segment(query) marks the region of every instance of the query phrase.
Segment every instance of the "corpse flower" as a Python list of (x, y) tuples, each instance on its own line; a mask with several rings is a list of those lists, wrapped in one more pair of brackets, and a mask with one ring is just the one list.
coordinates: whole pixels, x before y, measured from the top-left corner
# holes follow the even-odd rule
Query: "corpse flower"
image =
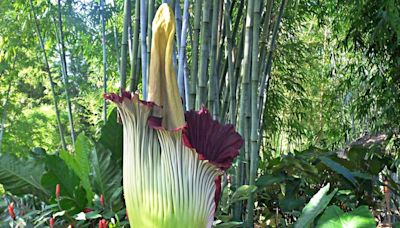
[(223, 125), (212, 119), (210, 114), (203, 106), (199, 112), (191, 111), (184, 113), (181, 99), (179, 95), (172, 59), (175, 29), (175, 21), (173, 13), (167, 4), (162, 4), (158, 10), (153, 21), (153, 35), (149, 76), (148, 101), (139, 100), (139, 95), (135, 93), (123, 92), (121, 96), (114, 94), (106, 94), (105, 98), (115, 103), (118, 108), (123, 124), (123, 186), (125, 201), (131, 227), (152, 228), (183, 228), (192, 227), (197, 228), (211, 227), (219, 198), (221, 181), (220, 177), (223, 172), (231, 166), (233, 160), (238, 154), (243, 141), (232, 125)]

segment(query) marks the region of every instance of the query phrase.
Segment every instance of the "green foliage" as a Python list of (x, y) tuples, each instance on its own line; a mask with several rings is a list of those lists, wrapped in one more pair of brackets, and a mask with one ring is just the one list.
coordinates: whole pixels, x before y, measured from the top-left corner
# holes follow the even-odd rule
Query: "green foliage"
[(348, 180), (356, 187), (360, 186), (359, 185), (357, 181), (353, 175), (348, 169), (344, 167), (327, 157), (321, 156), (319, 159), (321, 160), (323, 164), (324, 164), (331, 169), (336, 172), (342, 175)]
[(319, 219), (316, 228), (344, 228), (348, 227), (359, 228), (371, 228), (376, 227), (375, 220), (367, 206), (361, 206), (350, 212), (346, 213), (341, 210), (338, 206), (333, 205), (328, 207)]
[[(89, 178), (90, 178), (93, 188), (95, 192), (104, 196), (106, 206), (112, 208), (117, 205), (117, 208), (121, 208), (121, 201), (116, 198), (114, 194), (116, 190), (121, 187), (122, 177), (122, 169), (116, 161), (112, 160), (111, 156), (112, 154), (110, 150), (105, 148), (103, 145), (98, 143), (91, 151), (89, 155), (90, 166), (91, 170)], [(119, 197), (119, 195), (116, 196)]]
[(43, 162), (36, 160), (32, 158), (26, 159), (19, 158), (13, 155), (2, 154), (4, 155), (0, 155), (0, 182), (6, 191), (10, 192), (16, 195), (21, 196), (25, 194), (34, 194), (44, 200), (49, 194), (40, 184), (40, 179), (44, 171), (44, 166)]
[(116, 108), (114, 108), (110, 113), (108, 116), (108, 120), (105, 124), (101, 129), (101, 135), (99, 139), (99, 143), (101, 143), (105, 148), (109, 149), (112, 153), (112, 158), (113, 160), (119, 162), (122, 166), (122, 136), (123, 138), (122, 131), (122, 124), (118, 123), (118, 115), (119, 115)]
[(311, 199), (304, 208), (301, 215), (296, 222), (294, 227), (296, 228), (305, 227), (309, 227), (312, 223), (315, 218), (326, 208), (333, 197), (336, 193), (337, 191), (336, 189), (330, 193), (328, 194), (329, 189), (331, 184), (327, 184), (327, 185), (319, 190)]
[(86, 196), (90, 205), (92, 199), (94, 195), (90, 182), (89, 173), (90, 175), (90, 167), (89, 154), (92, 148), (90, 141), (84, 134), (80, 134), (77, 138), (75, 146), (74, 154), (62, 150), (60, 153), (60, 157), (64, 160), (68, 167), (72, 169), (79, 178), (82, 184), (82, 185), (86, 192)]
[[(56, 185), (59, 184), (61, 191), (60, 193), (61, 199), (60, 203), (62, 208), (68, 209), (71, 213), (78, 212), (84, 209), (88, 202), (85, 191), (80, 184), (79, 178), (72, 169), (68, 167), (66, 163), (60, 157), (56, 155), (47, 155), (45, 158), (46, 170), (41, 179), (41, 184), (51, 193), (52, 197), (51, 202), (55, 203), (55, 197)], [(90, 198), (89, 202), (92, 200)]]
[(234, 192), (231, 199), (231, 203), (233, 203), (237, 201), (244, 200), (248, 199), (252, 193), (254, 193), (257, 189), (257, 187), (253, 185), (242, 185)]

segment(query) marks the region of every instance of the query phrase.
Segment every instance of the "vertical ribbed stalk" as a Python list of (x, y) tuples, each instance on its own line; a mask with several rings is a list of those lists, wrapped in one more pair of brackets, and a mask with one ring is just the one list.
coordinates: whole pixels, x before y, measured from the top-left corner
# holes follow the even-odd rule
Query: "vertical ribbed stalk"
[(147, 18), (146, 1), (144, 0), (140, 0), (140, 31), (141, 47), (142, 77), (142, 91), (143, 99), (146, 100), (147, 98), (147, 75), (148, 71), (147, 64), (147, 44), (146, 40), (147, 24)]
[[(241, 61), (239, 61), (243, 56), (244, 39), (245, 31), (245, 27), (243, 27), (241, 33), (236, 54), (235, 57), (236, 61), (234, 63), (235, 67), (234, 76), (236, 80), (235, 88), (236, 92), (235, 96), (240, 98), (240, 91), (242, 78), (240, 77), (240, 73)], [(244, 168), (244, 148), (243, 146), (237, 159), (237, 167), (236, 172), (235, 187), (237, 188), (244, 183), (245, 176), (243, 166)], [(235, 109), (235, 119), (238, 120), (237, 128), (240, 134), (241, 122), (241, 109), (240, 107), (241, 103), (241, 99), (239, 100), (240, 104), (236, 103), (239, 107)], [(234, 216), (238, 216), (237, 221), (241, 220), (242, 208), (242, 202), (235, 202), (234, 212)], [(243, 130), (242, 132), (244, 132), (244, 128)], [(238, 117), (239, 114), (239, 119)]]
[(217, 70), (217, 63), (216, 65), (217, 57), (217, 45), (218, 41), (217, 39), (218, 25), (219, 1), (217, 0), (213, 0), (213, 5), (211, 29), (211, 39), (210, 62), (210, 67), (208, 87), (208, 100), (207, 104), (209, 109), (212, 110), (213, 118), (216, 119), (218, 115), (217, 110), (216, 103), (218, 103), (218, 101), (216, 101), (216, 95), (218, 87)]
[(44, 62), (46, 67), (46, 70), (50, 84), (50, 86), (53, 98), (54, 107), (56, 115), (57, 122), (60, 136), (63, 149), (66, 150), (66, 144), (62, 127), (61, 122), (60, 113), (58, 107), (58, 102), (55, 90), (53, 79), (51, 73), (49, 64), (45, 48), (43, 39), (41, 35), (37, 18), (33, 5), (32, 0), (30, 0), (30, 6), (33, 14), (33, 18), (35, 23), (36, 32), (39, 39), (40, 45), (43, 55)]
[(69, 121), (71, 138), (73, 147), (75, 144), (75, 135), (73, 119), (72, 112), (70, 97), (69, 90), (69, 84), (67, 68), (65, 49), (64, 40), (63, 27), (62, 23), (61, 10), (61, 5), (60, 0), (58, 0), (58, 15), (59, 35), (60, 39), (61, 55), (61, 61), (62, 69), (63, 81), (65, 89), (66, 100), (67, 108), (67, 112)]
[(155, 0), (149, 0), (148, 2), (147, 9), (148, 7), (147, 30), (147, 68), (149, 68), (151, 55), (152, 34), (152, 23), (154, 16), (154, 14)]
[(226, 49), (228, 64), (228, 75), (230, 92), (229, 98), (230, 96), (229, 103), (230, 104), (229, 111), (229, 122), (233, 125), (236, 121), (235, 111), (236, 107), (236, 94), (234, 73), (233, 52), (232, 34), (231, 27), (231, 20), (230, 13), (231, 1), (229, 0), (225, 0), (225, 19), (224, 17), (225, 25), (226, 36), (227, 42)]
[(4, 128), (7, 115), (7, 111), (9, 100), (9, 98), (11, 90), (12, 80), (10, 80), (8, 84), (8, 88), (7, 89), (5, 101), (2, 108), (3, 109), (0, 126), (0, 154), (2, 150), (2, 141), (4, 132)]
[[(268, 52), (267, 58), (267, 62), (263, 73), (261, 74), (262, 78), (259, 92), (260, 96), (258, 101), (260, 105), (259, 114), (260, 126), (262, 127), (264, 125), (262, 116), (264, 112), (265, 104), (266, 106), (267, 98), (268, 94), (267, 94), (269, 83), (271, 79), (270, 73), (271, 73), (272, 62), (273, 52), (274, 51), (281, 19), (283, 15), (287, 0), (282, 0), (279, 11), (278, 17), (275, 22), (274, 29), (272, 34), (270, 46)], [(265, 100), (264, 96), (266, 96)]]
[[(185, 98), (185, 101), (188, 99), (185, 95), (184, 84), (184, 71), (186, 51), (187, 28), (188, 27), (189, 17), (189, 0), (185, 0), (184, 5), (184, 10), (181, 33), (179, 37), (180, 41), (178, 61), (179, 65), (178, 70), (178, 84), (179, 92), (180, 96)], [(187, 107), (186, 102), (183, 103), (185, 104), (187, 111)]]
[(201, 47), (199, 67), (198, 77), (199, 81), (198, 90), (196, 98), (196, 107), (199, 108), (202, 104), (206, 104), (207, 94), (207, 75), (209, 51), (209, 33), (210, 15), (211, 1), (204, 1), (202, 13), (201, 37)]
[(200, 28), (201, 14), (201, 10), (202, 0), (196, 0), (194, 6), (194, 16), (193, 35), (192, 54), (191, 61), (192, 59), (191, 69), (190, 86), (190, 90), (189, 109), (191, 109), (195, 108), (197, 85), (198, 87), (198, 54), (199, 40)]
[(135, 13), (134, 22), (133, 24), (134, 28), (132, 46), (132, 55), (133, 61), (131, 61), (131, 72), (130, 87), (130, 91), (135, 92), (137, 89), (139, 79), (139, 75), (135, 72), (137, 72), (138, 64), (137, 60), (139, 41), (138, 43), (139, 38), (139, 34), (140, 12), (140, 0), (136, 0), (135, 3)]
[(184, 57), (184, 82), (185, 100), (185, 105), (186, 111), (190, 110), (189, 105), (190, 87), (189, 77), (190, 71), (186, 55)]
[(172, 7), (174, 10), (175, 19), (176, 23), (176, 38), (178, 50), (178, 54), (179, 56), (179, 51), (181, 35), (182, 27), (182, 18), (180, 5), (180, 1), (177, 1), (174, 6), (175, 7)]
[(274, 0), (267, 0), (266, 9), (262, 27), (263, 27), (260, 39), (260, 48), (261, 46), (260, 53), (260, 60), (262, 60), (263, 61), (261, 66), (260, 67), (260, 74), (262, 73), (265, 66), (263, 65), (266, 65), (266, 60), (265, 62), (266, 57), (265, 56), (267, 52), (268, 48), (268, 44), (270, 36), (270, 31), (271, 25), (270, 27), (271, 22), (272, 8)]
[(128, 33), (129, 25), (131, 18), (131, 9), (130, 0), (125, 0), (124, 3), (124, 19), (123, 30), (121, 46), (121, 62), (120, 71), (121, 69), (120, 76), (120, 91), (122, 91), (126, 89), (126, 81), (127, 61), (128, 41)]
[[(250, 105), (249, 106), (250, 100), (250, 75), (251, 53), (251, 46), (252, 26), (253, 4), (253, 0), (249, 0), (246, 11), (245, 33), (244, 46), (244, 55), (242, 60), (241, 69), (241, 75), (242, 81), (241, 88), (241, 92), (239, 124), (239, 132), (245, 139), (245, 145), (241, 152), (241, 156), (243, 157), (243, 153), (246, 158), (247, 158), (249, 142), (248, 132), (247, 130), (249, 126), (246, 122), (247, 115)], [(251, 221), (248, 220), (252, 218), (247, 217), (247, 227)], [(248, 211), (248, 214), (252, 213), (252, 211)]]
[[(106, 44), (105, 27), (104, 8), (104, 0), (100, 0), (100, 12), (102, 28), (102, 39), (103, 59), (103, 93), (106, 94), (107, 92), (107, 75), (106, 52)], [(103, 117), (104, 123), (106, 122), (107, 118), (107, 104), (106, 100), (104, 100), (103, 107)]]
[[(259, 61), (258, 57), (259, 51), (260, 19), (261, 15), (261, 1), (255, 0), (253, 8), (253, 32), (252, 53), (251, 76), (251, 128), (250, 139), (251, 143), (250, 158), (250, 166), (249, 185), (255, 185), (255, 180), (257, 176), (258, 162), (258, 136), (259, 130), (258, 107), (258, 101), (257, 97), (258, 92), (259, 72)], [(251, 194), (248, 200), (248, 220), (249, 224), (253, 225), (254, 215), (254, 204), (255, 194)]]
[[(119, 75), (120, 73), (120, 52), (118, 40), (118, 33), (116, 23), (114, 20), (113, 25), (113, 31), (114, 41), (115, 51), (117, 62), (117, 68)], [(115, 5), (114, 0), (111, 0), (111, 5), (114, 9)], [(113, 14), (113, 18), (116, 18), (116, 15), (114, 11)]]

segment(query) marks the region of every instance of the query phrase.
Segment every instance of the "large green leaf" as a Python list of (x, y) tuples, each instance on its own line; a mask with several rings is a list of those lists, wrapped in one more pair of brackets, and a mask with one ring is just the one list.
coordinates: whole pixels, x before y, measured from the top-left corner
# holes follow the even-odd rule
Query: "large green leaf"
[(99, 141), (103, 146), (111, 151), (113, 160), (121, 162), (122, 160), (122, 145), (123, 147), (122, 141), (123, 143), (122, 136), (122, 124), (118, 123), (117, 118), (118, 113), (116, 108), (115, 107), (109, 115), (106, 124), (102, 127), (101, 131), (101, 135)]
[(317, 228), (345, 228), (349, 227), (356, 228), (371, 228), (376, 227), (375, 220), (373, 216), (370, 212), (367, 206), (361, 206), (354, 210), (348, 213), (344, 213), (338, 206), (334, 205), (328, 207), (319, 219), (318, 221)]
[(298, 220), (297, 221), (294, 226), (296, 228), (302, 228), (309, 227), (310, 225), (314, 220), (327, 206), (333, 197), (336, 193), (336, 189), (329, 194), (328, 193), (331, 184), (327, 184), (326, 186), (322, 188), (312, 197), (307, 205), (303, 208), (302, 213)]
[(33, 194), (37, 196), (43, 200), (46, 200), (49, 193), (42, 187), (40, 183), (40, 179), (44, 171), (44, 166), (43, 162), (31, 158), (25, 159), (19, 158), (13, 155), (4, 154), (0, 156), (0, 184), (2, 184), (5, 190), (10, 192), (15, 195)]
[(83, 190), (78, 177), (65, 163), (65, 162), (56, 155), (47, 155), (45, 159), (46, 167), (46, 171), (41, 178), (41, 182), (44, 187), (49, 191), (50, 191), (54, 200), (55, 194), (55, 187), (58, 183), (60, 186), (61, 204), (62, 208), (70, 210), (73, 212), (78, 212), (82, 210), (86, 205), (87, 201), (85, 191)]
[(86, 192), (86, 195), (88, 202), (92, 202), (94, 194), (91, 187), (90, 182), (89, 175), (90, 173), (89, 154), (92, 149), (92, 146), (89, 139), (84, 134), (80, 134), (77, 138), (75, 145), (75, 151), (73, 154), (66, 151), (61, 151), (60, 156), (66, 163), (75, 173), (81, 181), (82, 185)]
[(116, 192), (121, 185), (122, 177), (122, 173), (121, 168), (116, 161), (112, 160), (111, 156), (112, 154), (110, 150), (105, 148), (102, 144), (98, 143), (95, 147), (90, 153), (91, 175), (91, 179), (92, 185), (94, 189), (99, 195), (103, 194), (105, 201), (106, 206), (110, 206), (112, 207), (121, 202), (117, 199), (114, 199), (113, 196), (114, 192)]
[(323, 163), (328, 167), (334, 171), (341, 175), (351, 182), (355, 187), (358, 187), (359, 185), (357, 181), (353, 175), (350, 170), (349, 170), (343, 166), (327, 157), (322, 156), (318, 158), (321, 160), (322, 164)]

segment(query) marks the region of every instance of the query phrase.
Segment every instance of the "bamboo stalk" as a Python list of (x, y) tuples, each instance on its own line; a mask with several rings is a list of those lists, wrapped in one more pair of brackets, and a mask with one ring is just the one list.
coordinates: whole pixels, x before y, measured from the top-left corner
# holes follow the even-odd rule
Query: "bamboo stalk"
[[(241, 61), (237, 61), (243, 58), (244, 39), (245, 33), (245, 27), (243, 27), (235, 56), (236, 61), (234, 62), (235, 68), (234, 74), (235, 82), (235, 91), (236, 89), (235, 97), (241, 97), (240, 95), (241, 89), (240, 91), (242, 81), (242, 77), (240, 77)], [(245, 178), (244, 165), (244, 156), (245, 150), (243, 146), (237, 159), (236, 177), (235, 182), (235, 187), (237, 188), (244, 183)], [(240, 221), (242, 220), (241, 216), (242, 212), (242, 202), (236, 202), (234, 206), (234, 217), (235, 221)], [(234, 109), (235, 121), (237, 118), (237, 114), (239, 110), (239, 112), (244, 109), (240, 107), (241, 103), (241, 99), (239, 100), (240, 104), (235, 101), (235, 106), (239, 105), (239, 107)], [(244, 129), (241, 126), (241, 119), (241, 113), (239, 113), (239, 117), (237, 126), (238, 132), (244, 133)], [(234, 37), (231, 38), (234, 39)]]
[[(261, 39), (260, 44), (261, 48), (260, 59), (262, 60), (266, 59), (266, 55), (268, 48), (268, 44), (270, 36), (271, 21), (272, 9), (273, 4), (274, 0), (267, 0), (266, 9), (263, 22), (263, 30), (261, 34)], [(267, 61), (263, 61), (262, 64), (261, 68), (260, 66), (260, 72), (258, 73), (262, 74), (262, 73)], [(261, 93), (258, 94), (261, 95)]]
[(148, 22), (147, 29), (147, 64), (146, 69), (149, 69), (151, 54), (152, 35), (152, 23), (154, 16), (154, 14), (155, 0), (148, 0), (148, 13), (147, 24)]
[[(104, 0), (100, 0), (100, 13), (102, 28), (102, 39), (103, 59), (103, 93), (106, 94), (107, 92), (107, 71), (106, 52), (106, 43), (105, 26), (104, 7)], [(104, 98), (103, 105), (103, 118), (104, 124), (107, 120), (107, 103), (105, 99)]]
[(176, 1), (172, 8), (174, 9), (175, 20), (176, 26), (176, 43), (178, 48), (177, 52), (179, 57), (179, 47), (181, 46), (180, 41), (181, 43), (182, 24), (182, 18), (180, 5), (180, 1)]
[(123, 30), (121, 46), (121, 62), (120, 71), (121, 69), (120, 76), (120, 92), (121, 92), (126, 89), (126, 82), (127, 60), (128, 40), (128, 32), (131, 15), (131, 9), (130, 0), (125, 0), (124, 3), (124, 19)]
[(49, 64), (47, 56), (45, 49), (44, 42), (40, 32), (39, 26), (34, 8), (32, 1), (33, 0), (29, 0), (35, 24), (35, 26), (40, 45), (43, 55), (44, 62), (46, 67), (46, 70), (50, 84), (52, 94), (53, 98), (54, 107), (56, 115), (56, 118), (58, 126), (61, 141), (63, 149), (66, 150), (66, 144), (62, 127), (61, 122), (60, 113), (58, 107), (58, 102), (55, 90), (53, 79), (51, 73)]
[(218, 36), (217, 31), (218, 33), (218, 27), (219, 1), (217, 0), (213, 0), (213, 5), (211, 29), (211, 39), (210, 62), (210, 67), (208, 87), (208, 100), (207, 104), (209, 109), (213, 111), (212, 112), (214, 119), (218, 119), (217, 106), (216, 108), (218, 101), (216, 99), (218, 87), (217, 68), (217, 63), (216, 65), (217, 57), (217, 49), (218, 39), (217, 41)]
[(188, 64), (186, 54), (184, 57), (184, 82), (185, 100), (185, 105), (186, 111), (190, 110), (189, 105), (190, 88), (189, 81), (189, 77), (190, 71), (189, 66)]
[(236, 121), (235, 113), (236, 105), (236, 96), (235, 87), (234, 68), (233, 57), (234, 59), (233, 46), (233, 41), (231, 29), (231, 20), (230, 13), (231, 1), (229, 0), (225, 0), (225, 27), (227, 43), (226, 47), (228, 66), (228, 74), (230, 93), (230, 97), (229, 118), (229, 122), (233, 125)]
[[(253, 8), (253, 32), (252, 53), (251, 76), (251, 129), (250, 138), (251, 142), (250, 159), (250, 166), (249, 185), (255, 185), (255, 181), (257, 177), (258, 163), (259, 154), (258, 139), (259, 128), (258, 103), (258, 98), (259, 70), (259, 58), (258, 60), (259, 50), (260, 21), (261, 13), (261, 0), (255, 0)], [(248, 208), (248, 222), (252, 228), (254, 217), (254, 208), (255, 192), (249, 196), (247, 208)]]
[(75, 137), (74, 124), (73, 120), (71, 104), (69, 90), (69, 84), (67, 68), (65, 49), (63, 27), (61, 13), (61, 4), (60, 0), (58, 0), (58, 18), (59, 32), (59, 36), (60, 40), (59, 40), (61, 48), (61, 63), (62, 67), (63, 82), (65, 89), (66, 100), (67, 108), (67, 112), (69, 121), (71, 138), (72, 142), (72, 145), (75, 146)]
[(186, 110), (188, 110), (188, 106), (187, 102), (188, 98), (185, 94), (185, 80), (184, 75), (185, 67), (186, 45), (187, 35), (187, 31), (189, 19), (189, 0), (185, 0), (184, 3), (184, 12), (182, 24), (182, 31), (179, 38), (180, 40), (179, 54), (178, 61), (179, 65), (178, 70), (178, 81), (179, 93), (181, 97), (185, 98), (184, 100), (185, 102)]
[[(113, 23), (113, 28), (114, 44), (115, 48), (117, 63), (117, 68), (119, 75), (121, 71), (120, 68), (120, 56), (118, 40), (118, 33), (115, 21)], [(115, 5), (114, 0), (111, 0), (111, 5), (114, 9)], [(116, 18), (115, 12), (113, 12), (113, 18)]]
[(146, 13), (147, 13), (146, 6), (146, 1), (144, 0), (140, 0), (140, 32), (141, 44), (141, 48), (142, 76), (142, 91), (143, 99), (146, 100), (147, 98), (147, 69), (148, 71), (147, 64), (147, 46), (146, 35), (147, 27), (146, 29), (147, 24), (147, 20)]
[(198, 77), (199, 81), (196, 98), (196, 107), (200, 107), (202, 104), (206, 104), (207, 94), (207, 76), (209, 49), (209, 33), (210, 15), (210, 11), (211, 1), (204, 1), (202, 13), (203, 13), (202, 17), (201, 34), (201, 46), (200, 59)]
[[(259, 114), (258, 114), (260, 122), (259, 126), (263, 127), (264, 123), (263, 122), (263, 118), (261, 118), (263, 114), (266, 102), (267, 102), (267, 94), (269, 83), (271, 79), (271, 74), (270, 76), (271, 70), (273, 53), (275, 48), (275, 44), (277, 39), (278, 32), (282, 16), (283, 16), (284, 10), (287, 3), (287, 0), (282, 0), (279, 10), (278, 16), (274, 26), (274, 28), (271, 39), (270, 47), (268, 51), (267, 63), (266, 64), (264, 72), (261, 74), (262, 76), (259, 93), (260, 94), (259, 99), (258, 101), (261, 106), (259, 110)], [(266, 96), (265, 100), (264, 96)]]
[(135, 92), (137, 89), (139, 79), (139, 75), (136, 73), (138, 66), (137, 60), (139, 41), (138, 43), (139, 38), (139, 34), (140, 12), (140, 0), (136, 0), (135, 3), (135, 12), (134, 25), (134, 29), (132, 45), (132, 58), (133, 58), (131, 62), (131, 70), (130, 91)]
[[(247, 113), (249, 108), (250, 99), (249, 95), (250, 89), (250, 76), (251, 52), (251, 40), (253, 25), (252, 21), (253, 9), (253, 0), (249, 0), (247, 5), (246, 14), (245, 34), (244, 47), (244, 55), (242, 61), (240, 74), (242, 78), (241, 91), (239, 121), (239, 132), (244, 138), (245, 144), (241, 152), (241, 157), (245, 156), (247, 160), (249, 151), (248, 148), (249, 144), (248, 129)], [(252, 221), (252, 211), (248, 211), (248, 216), (246, 222), (247, 228)]]
[(189, 109), (193, 109), (195, 108), (196, 94), (198, 83), (198, 54), (199, 40), (200, 28), (201, 12), (202, 0), (196, 0), (194, 6), (194, 14), (193, 35), (193, 42), (191, 46), (192, 48), (192, 54), (191, 58), (192, 62), (191, 64), (190, 83), (190, 90)]
[(135, 57), (134, 59), (133, 46), (134, 46), (133, 43), (133, 39), (132, 24), (131, 17), (129, 22), (128, 29), (128, 42), (129, 58), (131, 70), (131, 74), (129, 75), (132, 75), (132, 64), (133, 66), (134, 62)]
[[(233, 70), (235, 67), (235, 63), (240, 63), (240, 62), (236, 60), (241, 58), (236, 58), (238, 57), (233, 58), (235, 55), (233, 52), (233, 48), (235, 45), (235, 39), (238, 29), (240, 20), (243, 13), (243, 10), (239, 10), (239, 11), (236, 16), (236, 19), (233, 31), (232, 32), (232, 28), (228, 28), (230, 29), (230, 37), (232, 48), (231, 53), (232, 51), (232, 57), (231, 55), (232, 61), (235, 60), (235, 62), (233, 65)], [(228, 57), (229, 53), (227, 54), (226, 55), (225, 60), (222, 67), (220, 67), (219, 74), (221, 77), (219, 82), (220, 94), (223, 92), (221, 88), (223, 88), (223, 85), (226, 79), (226, 75), (228, 75), (228, 80), (229, 78), (229, 68)], [(231, 5), (230, 7), (229, 14), (223, 14), (229, 16), (229, 21), (232, 21), (231, 20), (231, 15), (233, 11), (233, 8), (235, 4), (235, 0)], [(234, 104), (232, 115), (236, 116), (236, 100), (236, 99), (233, 100)], [(234, 74), (233, 80), (234, 80), (232, 85), (236, 88), (236, 75), (238, 75), (234, 73), (233, 76)], [(228, 37), (227, 33), (226, 28), (225, 30), (226, 25), (224, 25), (224, 33), (223, 40), (225, 40), (225, 36)], [(240, 1), (239, 9), (243, 8), (244, 1)], [(221, 64), (222, 58), (221, 56), (217, 61), (219, 66)], [(229, 90), (235, 93), (236, 93), (236, 89), (231, 89)], [(231, 85), (231, 81), (229, 79), (228, 82), (228, 86)], [(221, 50), (222, 48), (223, 42), (221, 42)], [(228, 49), (224, 51), (228, 52)], [(237, 64), (239, 68), (240, 68), (239, 64)], [(231, 26), (232, 23), (230, 22), (230, 26)], [(226, 47), (226, 49), (228, 45), (227, 43)], [(243, 50), (239, 49), (241, 53), (241, 51)], [(234, 118), (236, 122), (236, 117)], [(227, 8), (225, 11), (228, 10)], [(232, 71), (235, 72), (235, 70)], [(230, 100), (229, 103), (231, 103)]]

